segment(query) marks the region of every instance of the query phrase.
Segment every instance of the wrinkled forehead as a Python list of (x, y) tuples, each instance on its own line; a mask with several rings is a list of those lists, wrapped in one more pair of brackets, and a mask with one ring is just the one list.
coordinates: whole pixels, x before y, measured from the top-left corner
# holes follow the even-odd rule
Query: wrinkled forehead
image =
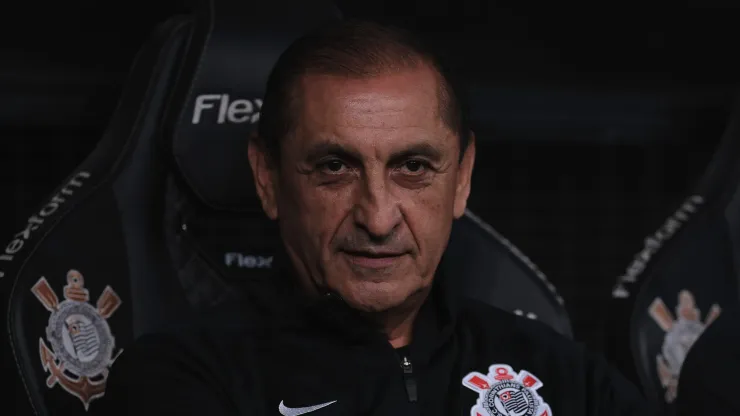
[(438, 80), (432, 70), (422, 68), (368, 78), (350, 78), (331, 75), (305, 75), (301, 81), (302, 104), (299, 111), (300, 117), (294, 143), (300, 147), (309, 147), (318, 142), (329, 142), (350, 145), (357, 149), (368, 148), (380, 153), (395, 151), (397, 147), (407, 145), (412, 142), (443, 147), (456, 144), (454, 135), (441, 118), (439, 108)]
[(302, 77), (300, 86), (303, 99), (302, 114), (320, 120), (331, 113), (346, 116), (357, 114), (382, 114), (392, 112), (400, 112), (408, 117), (414, 117), (419, 121), (430, 121), (439, 119), (438, 82), (434, 72), (425, 67), (388, 74), (363, 78), (354, 78), (332, 75), (308, 74)]

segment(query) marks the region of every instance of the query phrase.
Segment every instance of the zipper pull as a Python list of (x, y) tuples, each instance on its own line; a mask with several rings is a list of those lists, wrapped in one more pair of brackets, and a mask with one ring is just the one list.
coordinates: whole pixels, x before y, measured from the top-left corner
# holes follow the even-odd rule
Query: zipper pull
[(417, 385), (416, 381), (413, 376), (413, 368), (411, 363), (408, 357), (404, 356), (402, 360), (401, 366), (403, 370), (404, 378), (406, 389), (407, 394), (409, 402), (416, 402), (418, 399), (417, 389)]

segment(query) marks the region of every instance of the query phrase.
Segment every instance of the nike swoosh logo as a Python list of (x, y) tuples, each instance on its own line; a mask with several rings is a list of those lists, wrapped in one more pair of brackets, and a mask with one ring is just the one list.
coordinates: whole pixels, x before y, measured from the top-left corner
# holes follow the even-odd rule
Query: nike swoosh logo
[(337, 400), (317, 405), (305, 407), (295, 408), (290, 408), (284, 405), (283, 401), (280, 402), (279, 407), (279, 411), (281, 415), (286, 416), (297, 416), (313, 412), (320, 409), (328, 406), (337, 402)]

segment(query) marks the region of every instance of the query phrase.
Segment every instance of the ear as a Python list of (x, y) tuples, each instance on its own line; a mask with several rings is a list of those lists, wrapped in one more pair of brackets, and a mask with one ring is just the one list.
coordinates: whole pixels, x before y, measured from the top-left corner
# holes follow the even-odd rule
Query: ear
[(454, 216), (456, 219), (463, 216), (467, 205), (467, 201), (470, 194), (473, 169), (474, 165), (476, 149), (475, 144), (475, 136), (472, 130), (469, 134), (469, 140), (467, 146), (461, 159), (457, 174), (457, 180), (454, 207)]
[(276, 164), (272, 162), (261, 138), (253, 137), (249, 139), (248, 148), (248, 156), (255, 184), (256, 190), (261, 202), (264, 211), (270, 219), (274, 220), (278, 219), (277, 196), (278, 172), (276, 168)]

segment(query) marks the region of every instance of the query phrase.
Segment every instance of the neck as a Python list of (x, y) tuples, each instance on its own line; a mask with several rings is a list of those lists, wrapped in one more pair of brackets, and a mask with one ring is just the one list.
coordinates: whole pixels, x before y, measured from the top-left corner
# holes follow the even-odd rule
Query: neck
[(381, 312), (376, 312), (369, 314), (370, 319), (377, 323), (382, 330), (386, 335), (389, 342), (393, 348), (399, 348), (409, 345), (412, 341), (413, 335), (414, 323), (423, 304), (429, 294), (429, 290), (421, 290), (413, 294), (401, 305)]
[(418, 308), (411, 313), (403, 316), (395, 317), (386, 320), (383, 324), (384, 332), (386, 333), (389, 342), (393, 348), (398, 348), (406, 346), (410, 344), (412, 340), (413, 328), (413, 324), (415, 319), (418, 314)]

